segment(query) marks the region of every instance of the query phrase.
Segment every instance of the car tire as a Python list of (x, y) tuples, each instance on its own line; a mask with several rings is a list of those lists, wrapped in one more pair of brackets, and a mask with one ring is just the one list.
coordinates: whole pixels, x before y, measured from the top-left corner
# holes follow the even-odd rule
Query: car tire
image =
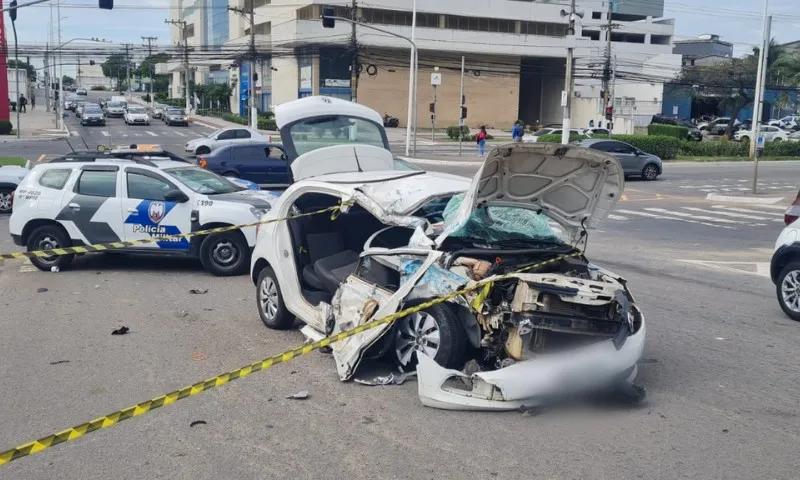
[(295, 319), (286, 308), (284, 302), (282, 292), (274, 271), (271, 267), (267, 266), (261, 270), (257, 282), (257, 293), (256, 297), (259, 314), (262, 321), (268, 328), (278, 330), (285, 330), (290, 328), (294, 325)]
[[(27, 251), (50, 250), (48, 249), (70, 247), (72, 243), (66, 231), (59, 225), (51, 224), (53, 225), (45, 225), (37, 228), (29, 235), (27, 245)], [(30, 258), (31, 263), (39, 269), (43, 271), (50, 271), (53, 266), (62, 269), (67, 268), (75, 258), (74, 254), (51, 257), (39, 257), (37, 256)]]
[(658, 166), (653, 163), (648, 163), (643, 169), (642, 174), (642, 178), (647, 181), (652, 181), (656, 180), (659, 174)]
[(240, 275), (248, 271), (250, 260), (250, 253), (248, 245), (243, 234), (239, 230), (209, 235), (201, 242), (200, 253), (200, 259), (204, 268), (215, 276), (231, 276)]
[[(451, 307), (445, 304), (437, 304), (395, 321), (393, 332), (394, 337), (393, 348), (396, 360), (402, 365), (415, 365), (417, 360), (415, 353), (420, 350), (424, 350), (429, 355), (433, 354), (433, 358), (437, 363), (445, 368), (462, 368), (468, 341), (461, 321)], [(434, 348), (432, 342), (433, 336), (425, 343), (426, 336), (430, 336), (434, 328), (438, 334), (438, 343)], [(406, 309), (424, 302), (423, 301), (417, 301), (406, 304)], [(422, 344), (416, 341), (422, 337)]]
[(202, 155), (209, 154), (211, 150), (207, 147), (205, 146), (201, 146), (196, 149), (196, 155)]
[[(795, 321), (800, 321), (800, 289), (800, 261), (792, 261), (781, 270), (776, 282), (776, 292), (779, 304), (781, 308), (788, 317)], [(799, 299), (797, 308), (789, 304), (792, 299)], [(784, 295), (784, 283), (787, 289), (786, 295)], [(795, 291), (790, 290), (793, 286)]]
[(12, 196), (14, 190), (7, 188), (0, 188), (0, 214), (11, 213), (12, 209)]

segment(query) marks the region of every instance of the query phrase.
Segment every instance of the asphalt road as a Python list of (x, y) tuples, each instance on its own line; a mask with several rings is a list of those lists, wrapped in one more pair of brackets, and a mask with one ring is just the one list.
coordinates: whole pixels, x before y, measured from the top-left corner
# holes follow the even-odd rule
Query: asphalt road
[[(608, 412), (566, 407), (529, 418), (518, 413), (457, 413), (425, 408), (418, 401), (415, 382), (386, 388), (339, 382), (331, 356), (315, 353), (0, 468), (0, 478), (40, 479), (249, 478), (502, 478), (788, 479), (797, 477), (800, 379), (796, 363), (800, 325), (787, 319), (776, 304), (774, 287), (762, 272), (781, 224), (782, 209), (799, 187), (789, 185), (800, 165), (777, 163), (762, 167), (764, 183), (787, 183), (772, 192), (787, 199), (769, 207), (708, 200), (706, 190), (732, 188), (750, 175), (747, 166), (670, 166), (661, 180), (654, 183), (631, 181), (612, 218), (589, 237), (588, 257), (626, 277), (648, 321), (648, 341), (638, 380), (649, 392), (644, 406)], [(253, 285), (246, 276), (226, 279), (209, 276), (193, 261), (90, 255), (77, 260), (74, 268), (56, 274), (39, 272), (20, 261), (6, 261), (0, 271), (0, 419), (0, 450), (37, 438), (299, 345), (303, 340), (299, 331), (268, 331), (258, 319)], [(426, 164), (427, 168), (470, 174), (476, 167)], [(0, 250), (10, 250), (6, 218), (0, 218)], [(111, 336), (110, 332), (123, 324), (132, 330), (127, 336)], [(303, 389), (311, 394), (305, 401), (284, 398)], [(204, 295), (190, 295), (189, 289), (209, 289)]]

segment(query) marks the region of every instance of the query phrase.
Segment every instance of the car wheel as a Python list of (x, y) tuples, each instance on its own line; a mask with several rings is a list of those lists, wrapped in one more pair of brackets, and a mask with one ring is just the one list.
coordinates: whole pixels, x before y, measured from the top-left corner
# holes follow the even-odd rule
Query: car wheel
[(246, 240), (242, 233), (237, 231), (232, 231), (209, 235), (203, 241), (200, 248), (200, 259), (204, 268), (216, 276), (233, 276), (245, 273), (249, 267), (250, 254)]
[[(47, 225), (36, 228), (28, 238), (27, 247), (27, 251), (51, 250), (71, 246), (71, 240), (63, 228), (57, 225)], [(41, 257), (38, 256), (30, 258), (31, 263), (42, 271), (50, 271), (52, 267), (57, 267), (61, 269), (68, 267), (74, 259), (75, 254), (65, 255)]]
[(281, 290), (274, 271), (271, 267), (267, 266), (259, 274), (257, 285), (257, 303), (259, 314), (263, 323), (270, 329), (282, 330), (287, 329), (292, 327), (295, 319), (288, 311), (285, 306)]
[(0, 188), (0, 214), (5, 213), (10, 213), (12, 209), (12, 198), (13, 190), (5, 188)]
[(750, 140), (749, 136), (742, 136), (740, 139), (741, 142), (749, 142)]
[(789, 263), (781, 272), (776, 283), (776, 290), (779, 303), (782, 309), (787, 316), (793, 320), (800, 321), (800, 261), (795, 261)]
[(657, 165), (651, 163), (646, 165), (642, 172), (642, 178), (648, 181), (652, 181), (656, 179), (659, 173)]
[(202, 155), (209, 154), (211, 149), (205, 146), (200, 146), (202, 147), (198, 147), (196, 151), (196, 155)]
[(467, 345), (466, 335), (459, 319), (453, 310), (445, 304), (437, 304), (397, 320), (394, 326), (394, 350), (397, 361), (404, 366), (415, 365), (417, 361), (416, 352), (423, 352), (432, 358), (440, 365), (446, 368), (461, 368)]

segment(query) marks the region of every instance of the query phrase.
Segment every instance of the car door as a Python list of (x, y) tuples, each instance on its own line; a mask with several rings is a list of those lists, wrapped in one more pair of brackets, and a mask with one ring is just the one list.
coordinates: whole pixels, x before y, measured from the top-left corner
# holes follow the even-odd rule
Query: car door
[(230, 129), (220, 132), (214, 140), (213, 138), (212, 150), (218, 148), (222, 146), (229, 145), (236, 143), (237, 139), (237, 129), (233, 128), (235, 129)]
[[(127, 167), (124, 172), (124, 179), (122, 183), (122, 208), (125, 218), (123, 226), (125, 241), (133, 241), (189, 233), (191, 229), (191, 213), (194, 206), (191, 201), (183, 202), (165, 201), (165, 196), (169, 191), (182, 189), (161, 174), (148, 170), (135, 167)], [(189, 251), (191, 246), (188, 238), (177, 238), (139, 245), (135, 248), (152, 249), (161, 249), (173, 251)]]
[(88, 244), (119, 242), (123, 237), (123, 215), (118, 184), (119, 166), (87, 165), (82, 167), (72, 189), (74, 194), (71, 198), (65, 194), (64, 198), (65, 204), (55, 219), (63, 224), (73, 239), (80, 239)]
[(640, 164), (642, 160), (636, 154), (637, 150), (627, 144), (620, 142), (603, 142), (602, 144), (605, 151), (615, 156), (619, 161), (625, 174), (633, 174), (641, 172)]
[(248, 180), (259, 184), (268, 182), (268, 170), (266, 153), (263, 145), (235, 145), (231, 150), (231, 158), (228, 164), (237, 171), (242, 179)]
[(269, 144), (264, 149), (266, 158), (265, 162), (266, 168), (266, 177), (263, 182), (258, 182), (260, 186), (270, 188), (285, 187), (291, 184), (289, 164), (287, 155), (283, 149), (279, 146)]
[(248, 143), (252, 141), (253, 137), (250, 131), (246, 129), (242, 128), (243, 129), (235, 129), (236, 135), (236, 143)]

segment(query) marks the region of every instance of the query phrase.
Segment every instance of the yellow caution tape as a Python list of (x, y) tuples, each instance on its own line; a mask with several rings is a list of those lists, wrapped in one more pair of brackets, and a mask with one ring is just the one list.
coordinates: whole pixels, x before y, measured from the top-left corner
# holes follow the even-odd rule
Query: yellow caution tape
[(336, 218), (333, 215), (340, 211), (345, 204), (311, 212), (289, 216), (284, 218), (272, 219), (245, 224), (230, 226), (220, 227), (181, 234), (153, 237), (137, 240), (115, 242), (89, 245), (85, 246), (66, 247), (47, 250), (20, 252), (0, 254), (0, 259), (19, 259), (39, 257), (50, 258), (57, 256), (98, 252), (102, 252), (110, 250), (123, 249), (128, 247), (148, 244), (176, 239), (193, 237), (225, 232), (272, 223), (316, 215), (328, 212), (332, 212), (332, 220)]
[(490, 282), (480, 282), (459, 290), (355, 327), (351, 329), (267, 358), (263, 360), (194, 384), (149, 400), (114, 412), (87, 422), (5, 451), (0, 452), (0, 466), (42, 451), (62, 443), (77, 439), (92, 432), (110, 427), (136, 416), (140, 416), (158, 408), (165, 406), (244, 377), (256, 372), (268, 369), (280, 363), (286, 362), (337, 342), (380, 326), (392, 323), (396, 320), (447, 301), (500, 280), (511, 278), (514, 274), (548, 265), (569, 257), (579, 256), (583, 252), (576, 252), (566, 255), (561, 255), (507, 274), (492, 278)]

